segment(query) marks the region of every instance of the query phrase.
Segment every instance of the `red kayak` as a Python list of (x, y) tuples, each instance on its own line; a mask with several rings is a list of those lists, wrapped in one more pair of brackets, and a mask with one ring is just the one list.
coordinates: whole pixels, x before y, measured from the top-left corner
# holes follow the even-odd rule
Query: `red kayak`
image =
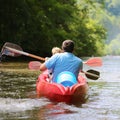
[(48, 72), (46, 71), (41, 74), (40, 74), (36, 83), (36, 88), (37, 94), (39, 97), (44, 96), (48, 98), (52, 101), (57, 102), (64, 102), (69, 104), (84, 103), (86, 99), (88, 89), (88, 85), (85, 78), (80, 75), (78, 77), (78, 82), (70, 86), (65, 86), (59, 83), (52, 82), (52, 83), (48, 81)]

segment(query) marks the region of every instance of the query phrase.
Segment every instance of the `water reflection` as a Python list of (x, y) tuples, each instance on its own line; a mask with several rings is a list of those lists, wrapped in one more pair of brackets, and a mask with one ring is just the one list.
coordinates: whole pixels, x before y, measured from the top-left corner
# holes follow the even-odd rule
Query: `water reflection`
[[(101, 75), (100, 79), (96, 81), (92, 81), (88, 79), (89, 89), (89, 96), (88, 100), (84, 104), (76, 106), (74, 105), (70, 105), (63, 103), (54, 103), (45, 98), (37, 98), (36, 95), (36, 81), (37, 77), (40, 73), (36, 71), (30, 71), (27, 67), (27, 63), (0, 63), (0, 115), (1, 119), (10, 120), (8, 119), (17, 120), (17, 119), (24, 120), (65, 120), (63, 119), (73, 120), (73, 118), (76, 120), (81, 120), (79, 119), (86, 120), (120, 120), (120, 105), (119, 101), (120, 97), (120, 57), (114, 57), (108, 56), (102, 58), (103, 60), (103, 66), (101, 67), (92, 67), (93, 70), (94, 69), (100, 71)], [(85, 69), (92, 69), (88, 66), (85, 66)]]
[(22, 75), (24, 76), (20, 75), (16, 75), (8, 73), (1, 72), (0, 77), (1, 77), (0, 84), (0, 96), (3, 97), (19, 98), (22, 98), (26, 97), (26, 92), (31, 91), (34, 89), (35, 89), (35, 81), (34, 77), (27, 78), (29, 77)]
[(45, 118), (48, 119), (53, 119), (58, 117), (59, 119), (59, 116), (62, 120), (65, 115), (69, 115), (77, 113), (77, 111), (75, 111), (74, 112), (73, 107), (69, 106), (64, 103), (60, 103), (54, 104), (55, 103), (51, 103), (49, 104), (48, 104), (42, 107), (42, 109), (40, 109), (39, 114), (38, 113), (39, 119), (43, 114)]

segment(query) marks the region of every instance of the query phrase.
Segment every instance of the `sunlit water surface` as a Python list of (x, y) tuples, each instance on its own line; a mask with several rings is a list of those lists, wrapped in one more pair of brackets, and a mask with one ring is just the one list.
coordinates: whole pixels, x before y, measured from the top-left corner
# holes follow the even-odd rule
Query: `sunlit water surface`
[(120, 120), (120, 101), (119, 103), (120, 95), (120, 58), (118, 55), (117, 57), (111, 56), (105, 56), (107, 57), (102, 57), (103, 62), (103, 66), (101, 67), (90, 67), (86, 66), (85, 65), (84, 70), (90, 69), (94, 69), (100, 72), (101, 73), (101, 77), (96, 81), (90, 80), (88, 80), (89, 86), (89, 91), (88, 93), (89, 97), (85, 104), (79, 105), (70, 105), (63, 103), (54, 103), (45, 98), (37, 98), (36, 95), (36, 80), (40, 72), (36, 71), (30, 71), (27, 67), (27, 63), (0, 63), (0, 120)]

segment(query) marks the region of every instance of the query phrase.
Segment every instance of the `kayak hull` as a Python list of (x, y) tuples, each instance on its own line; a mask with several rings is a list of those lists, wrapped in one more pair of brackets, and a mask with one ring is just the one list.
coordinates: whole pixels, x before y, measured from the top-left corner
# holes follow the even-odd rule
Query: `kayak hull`
[(48, 77), (48, 76), (47, 72), (43, 72), (45, 73), (40, 74), (36, 83), (36, 89), (38, 97), (44, 96), (48, 98), (52, 101), (57, 102), (62, 102), (75, 104), (78, 103), (84, 103), (86, 100), (87, 93), (88, 89), (88, 85), (85, 78), (80, 75), (78, 77), (78, 83), (73, 85), (74, 86), (68, 87), (66, 87), (61, 84), (56, 83), (52, 83), (47, 81)]

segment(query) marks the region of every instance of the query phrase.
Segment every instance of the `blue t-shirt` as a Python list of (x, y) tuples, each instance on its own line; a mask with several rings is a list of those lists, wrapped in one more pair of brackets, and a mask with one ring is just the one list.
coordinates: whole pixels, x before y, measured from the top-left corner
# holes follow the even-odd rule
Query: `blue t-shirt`
[(73, 73), (74, 75), (75, 73), (76, 78), (77, 78), (79, 71), (82, 70), (83, 64), (82, 60), (74, 55), (73, 53), (65, 52), (63, 53), (59, 53), (54, 55), (49, 59), (45, 62), (45, 64), (48, 70), (51, 70), (52, 68), (53, 76), (53, 81), (56, 82), (55, 80), (58, 74), (64, 71), (69, 71)]

